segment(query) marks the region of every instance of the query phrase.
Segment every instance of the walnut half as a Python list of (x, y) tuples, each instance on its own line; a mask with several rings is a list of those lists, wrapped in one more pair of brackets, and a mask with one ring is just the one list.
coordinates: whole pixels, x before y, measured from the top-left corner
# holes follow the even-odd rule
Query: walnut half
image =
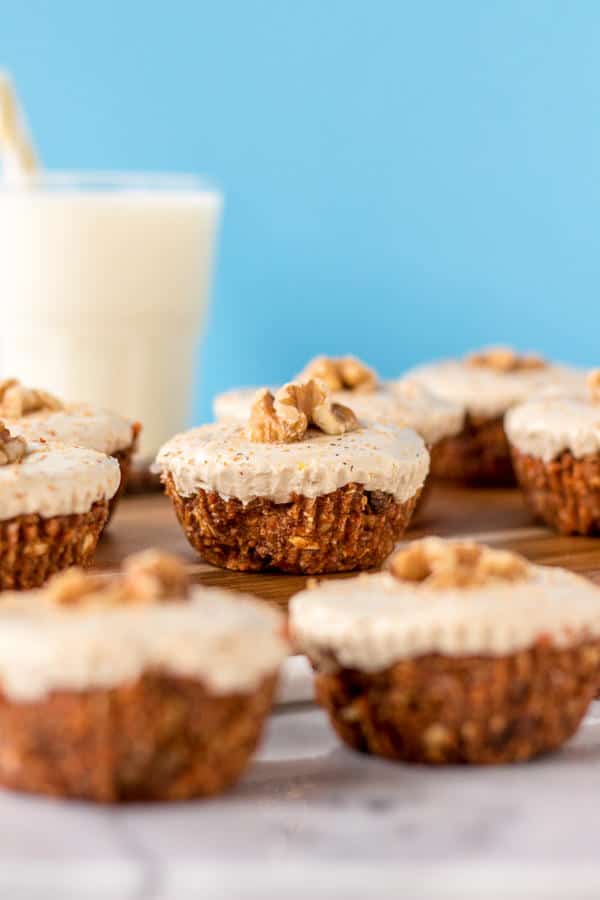
[(474, 367), (487, 368), (500, 373), (508, 373), (522, 371), (539, 370), (547, 367), (547, 362), (540, 356), (536, 354), (519, 354), (509, 347), (490, 347), (478, 352), (472, 353), (466, 357), (467, 364)]
[(13, 463), (20, 462), (26, 454), (27, 446), (25, 439), (19, 436), (11, 436), (10, 432), (1, 421), (0, 423), (0, 465), (7, 465)]
[(44, 411), (56, 411), (63, 408), (63, 403), (47, 391), (25, 387), (16, 379), (11, 378), (0, 381), (0, 415), (9, 418), (19, 418), (32, 413)]
[(262, 389), (257, 393), (251, 411), (246, 433), (251, 441), (263, 443), (283, 442), (288, 443), (302, 440), (311, 424), (327, 434), (338, 435), (358, 428), (358, 420), (350, 408), (332, 402), (330, 394), (325, 384), (311, 378), (307, 382), (286, 384), (274, 395), (267, 389)]
[(413, 582), (436, 588), (469, 587), (500, 581), (512, 582), (525, 578), (528, 571), (528, 563), (524, 558), (512, 552), (497, 550), (470, 541), (452, 542), (432, 537), (411, 543), (406, 549), (399, 550), (389, 559), (388, 568), (392, 575), (400, 581)]
[(336, 357), (318, 356), (309, 362), (301, 374), (300, 379), (308, 379), (312, 378), (324, 381), (330, 390), (335, 392), (344, 390), (359, 393), (370, 393), (375, 391), (379, 383), (375, 372), (362, 361), (352, 356)]

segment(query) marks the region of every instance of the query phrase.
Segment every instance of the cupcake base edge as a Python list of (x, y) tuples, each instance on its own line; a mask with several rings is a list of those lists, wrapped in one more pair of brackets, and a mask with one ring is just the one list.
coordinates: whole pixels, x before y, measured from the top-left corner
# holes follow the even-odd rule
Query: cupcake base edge
[(565, 451), (557, 458), (548, 462), (536, 457), (523, 453), (513, 446), (512, 453), (516, 475), (527, 505), (534, 516), (562, 534), (592, 535), (600, 533), (600, 455), (593, 455), (577, 458), (569, 451)]
[(201, 490), (189, 497), (180, 496), (171, 476), (167, 475), (165, 481), (166, 492), (171, 498), (179, 521), (189, 542), (207, 562), (223, 568), (248, 572), (271, 570), (308, 575), (368, 569), (380, 566), (403, 534), (412, 516), (420, 491), (403, 503), (397, 502), (391, 494), (378, 491), (366, 492), (361, 484), (350, 483), (330, 493), (313, 498), (296, 495), (287, 503), (276, 503), (265, 498), (258, 498), (246, 504), (234, 498), (225, 499), (217, 493)]
[(40, 587), (51, 576), (57, 572), (74, 565), (85, 566), (90, 564), (100, 536), (105, 526), (109, 512), (109, 501), (101, 500), (94, 503), (89, 511), (80, 514), (62, 515), (45, 518), (37, 514), (22, 515), (0, 522), (0, 590), (20, 590)]
[(500, 657), (452, 657), (436, 654), (401, 661), (381, 672), (367, 673), (346, 669), (316, 674), (316, 698), (328, 713), (334, 729), (344, 743), (356, 750), (410, 763), (441, 764), (495, 764), (521, 762), (558, 748), (574, 734), (596, 693), (600, 658), (600, 640), (591, 640), (566, 648), (537, 646)]
[(512, 464), (510, 450), (504, 429), (502, 417), (489, 418), (466, 415), (463, 430), (456, 435), (441, 439), (431, 449), (431, 477), (458, 481), (481, 486), (513, 486), (515, 482), (515, 475)]
[(268, 676), (252, 694), (212, 695), (200, 681), (155, 671), (144, 673), (133, 682), (106, 689), (54, 692), (34, 702), (15, 702), (0, 694), (0, 728), (3, 738), (0, 748), (0, 785), (19, 791), (105, 803), (128, 801), (176, 801), (217, 794), (239, 779), (261, 736), (263, 724), (272, 704), (277, 676)]

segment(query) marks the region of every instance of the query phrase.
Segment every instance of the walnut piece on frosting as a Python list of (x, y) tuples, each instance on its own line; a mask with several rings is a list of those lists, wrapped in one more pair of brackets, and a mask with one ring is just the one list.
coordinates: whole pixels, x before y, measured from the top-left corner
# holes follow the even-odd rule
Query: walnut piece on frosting
[(467, 364), (474, 367), (487, 368), (500, 373), (509, 373), (542, 369), (547, 367), (547, 362), (540, 356), (536, 354), (519, 354), (510, 347), (488, 347), (480, 351), (470, 354), (466, 358)]
[(327, 434), (338, 435), (358, 428), (358, 421), (352, 410), (340, 404), (333, 403), (326, 385), (314, 379), (303, 382), (286, 384), (273, 395), (268, 389), (262, 389), (257, 393), (251, 411), (247, 429), (248, 436), (252, 442), (271, 443), (280, 442), (289, 443), (302, 440), (311, 424)]
[(63, 403), (47, 391), (25, 387), (16, 379), (11, 378), (0, 381), (0, 415), (9, 418), (20, 418), (32, 413), (44, 411), (56, 411), (63, 408)]
[(51, 578), (45, 588), (45, 597), (51, 604), (61, 606), (114, 606), (182, 600), (189, 595), (189, 579), (183, 563), (176, 557), (156, 550), (147, 550), (127, 558), (123, 563), (120, 572), (115, 575), (91, 574), (78, 567), (73, 567)]
[(6, 465), (21, 461), (26, 454), (27, 446), (25, 439), (19, 436), (11, 436), (10, 432), (1, 421), (0, 424), (0, 465)]
[(524, 578), (528, 571), (528, 563), (524, 558), (511, 552), (492, 549), (469, 541), (461, 542), (450, 542), (437, 538), (428, 538), (411, 543), (406, 549), (398, 550), (389, 560), (388, 569), (397, 580), (421, 584), (435, 588), (470, 587), (496, 582), (513, 582)]
[(300, 377), (304, 379), (314, 378), (323, 381), (332, 392), (345, 390), (360, 393), (372, 393), (377, 389), (378, 381), (375, 371), (354, 356), (336, 357), (318, 356), (309, 362), (303, 371)]
[(96, 575), (88, 573), (78, 566), (74, 566), (51, 577), (44, 590), (45, 598), (53, 604), (60, 606), (84, 605), (88, 600), (96, 600), (107, 595), (110, 582), (110, 576)]
[(587, 374), (586, 381), (590, 401), (594, 404), (600, 404), (600, 369), (594, 369)]
[(189, 577), (183, 564), (178, 557), (153, 549), (149, 549), (126, 558), (122, 567), (122, 578), (125, 591), (131, 599), (143, 601), (147, 599), (154, 600), (186, 597), (189, 591)]

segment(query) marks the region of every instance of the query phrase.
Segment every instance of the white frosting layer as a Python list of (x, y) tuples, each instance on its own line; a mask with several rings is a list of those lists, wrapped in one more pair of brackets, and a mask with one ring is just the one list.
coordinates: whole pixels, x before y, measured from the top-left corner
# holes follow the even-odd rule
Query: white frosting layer
[(35, 700), (55, 690), (82, 690), (115, 686), (136, 679), (146, 670), (159, 669), (200, 680), (215, 694), (252, 692), (265, 676), (274, 674), (289, 651), (282, 634), (282, 615), (255, 600), (218, 589), (197, 588), (189, 602), (183, 602), (86, 609), (82, 607), (55, 607), (43, 602), (44, 590), (15, 594), (3, 594), (0, 603), (0, 688), (10, 699), (17, 701)]
[(585, 372), (568, 367), (551, 365), (543, 368), (502, 373), (488, 368), (471, 365), (463, 360), (446, 360), (413, 369), (406, 377), (423, 385), (431, 391), (447, 400), (462, 404), (469, 414), (494, 418), (502, 415), (510, 408), (546, 391), (559, 391), (576, 392), (584, 390)]
[(499, 656), (532, 646), (539, 638), (548, 636), (559, 646), (577, 643), (588, 635), (600, 635), (600, 589), (588, 581), (565, 570), (547, 567), (531, 566), (530, 576), (522, 581), (502, 582), (472, 588), (436, 589), (399, 581), (386, 572), (343, 580), (323, 582), (315, 589), (303, 591), (291, 599), (290, 622), (292, 636), (301, 651), (326, 668), (332, 654), (339, 665), (370, 672), (383, 669), (397, 661), (430, 653), (438, 653), (454, 656), (477, 654)]
[(388, 392), (392, 395), (396, 407), (395, 420), (398, 424), (403, 424), (416, 430), (430, 447), (444, 438), (454, 436), (462, 430), (464, 424), (465, 410), (463, 405), (435, 394), (422, 385), (409, 379), (403, 379), (387, 383)]
[(160, 450), (156, 465), (163, 474), (170, 473), (180, 494), (187, 497), (202, 489), (247, 502), (260, 496), (281, 504), (290, 500), (293, 494), (314, 497), (329, 493), (351, 482), (362, 484), (366, 490), (390, 492), (400, 503), (411, 498), (423, 484), (429, 469), (429, 455), (422, 439), (412, 429), (401, 429), (392, 425), (374, 425), (336, 436), (311, 429), (304, 440), (292, 443), (252, 443), (245, 435), (243, 425), (218, 423), (204, 426), (176, 436)]
[(82, 447), (104, 453), (111, 454), (129, 447), (133, 440), (133, 427), (131, 422), (124, 418), (107, 410), (83, 404), (72, 404), (59, 411), (48, 411), (31, 414), (19, 419), (4, 419), (5, 423), (13, 435), (21, 435), (29, 441), (59, 442), (63, 444)]
[(0, 466), (0, 519), (4, 520), (27, 514), (38, 514), (45, 518), (57, 515), (79, 514), (89, 511), (96, 501), (113, 498), (120, 484), (120, 470), (118, 462), (113, 458), (95, 451), (81, 448), (32, 444), (28, 453), (20, 463)]
[(564, 397), (523, 404), (508, 412), (505, 419), (505, 429), (510, 443), (523, 453), (534, 456), (548, 462), (567, 450), (578, 458), (591, 454), (600, 454), (600, 405), (595, 405), (585, 400)]
[[(412, 428), (423, 437), (424, 441), (430, 446), (443, 438), (457, 434), (462, 428), (464, 420), (464, 408), (460, 405), (435, 396), (421, 385), (407, 381), (388, 382), (382, 388), (372, 393), (359, 393), (351, 391), (341, 391), (332, 393), (332, 399), (352, 409), (360, 420), (366, 423), (391, 423), (399, 426)], [(257, 388), (251, 387), (228, 391), (215, 397), (213, 407), (215, 418), (222, 422), (245, 423), (248, 419)]]

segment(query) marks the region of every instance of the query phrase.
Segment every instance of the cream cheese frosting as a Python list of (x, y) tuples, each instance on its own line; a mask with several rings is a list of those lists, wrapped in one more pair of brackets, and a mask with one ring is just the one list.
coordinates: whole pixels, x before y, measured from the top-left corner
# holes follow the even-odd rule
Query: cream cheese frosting
[(410, 371), (406, 377), (422, 385), (435, 394), (451, 402), (462, 404), (471, 415), (495, 418), (504, 414), (509, 408), (526, 401), (542, 392), (551, 391), (582, 392), (585, 385), (585, 372), (562, 365), (550, 365), (537, 369), (525, 369), (516, 371), (500, 372), (481, 366), (475, 366), (464, 360), (444, 360), (439, 362), (418, 367)]
[(392, 494), (399, 503), (414, 496), (424, 482), (429, 468), (429, 454), (422, 439), (411, 429), (387, 425), (362, 426), (357, 430), (333, 436), (311, 428), (303, 440), (291, 443), (256, 443), (248, 439), (242, 425), (217, 423), (200, 427), (176, 436), (163, 446), (157, 457), (156, 467), (163, 475), (170, 474), (180, 495), (190, 497), (199, 490), (214, 491), (226, 498), (235, 498), (245, 503), (259, 497), (281, 503), (289, 501), (293, 494), (315, 497), (332, 492), (352, 482), (360, 483), (368, 491), (382, 491)]
[[(407, 381), (383, 383), (379, 389), (370, 393), (362, 393), (349, 390), (332, 392), (332, 400), (348, 407), (365, 423), (391, 423), (399, 426), (412, 428), (423, 437), (426, 444), (430, 446), (445, 437), (452, 436), (461, 431), (464, 421), (464, 408), (459, 404), (437, 397), (421, 385)], [(257, 389), (253, 387), (235, 389), (216, 396), (213, 403), (213, 410), (216, 419), (222, 422), (247, 422)]]
[(44, 517), (79, 514), (89, 511), (96, 501), (112, 499), (120, 484), (120, 470), (118, 462), (114, 458), (92, 450), (58, 445), (48, 446), (34, 442), (28, 446), (27, 455), (18, 463), (0, 466), (0, 519), (5, 520), (21, 515), (38, 514)]
[(521, 452), (541, 459), (545, 462), (549, 462), (565, 451), (569, 451), (577, 458), (600, 453), (600, 405), (575, 397), (556, 397), (523, 404), (509, 411), (505, 418), (505, 429), (509, 442)]
[(134, 435), (132, 423), (123, 417), (104, 409), (84, 404), (69, 404), (59, 411), (43, 411), (26, 415), (18, 419), (4, 419), (13, 435), (20, 435), (29, 441), (57, 442), (68, 445), (82, 447), (111, 455), (132, 445)]
[(394, 421), (412, 428), (420, 434), (428, 445), (432, 446), (444, 438), (454, 436), (460, 432), (464, 426), (465, 410), (463, 404), (437, 395), (422, 385), (409, 379), (401, 379), (394, 382), (387, 382), (387, 390), (393, 397), (396, 410)]
[(495, 657), (525, 649), (541, 638), (549, 638), (558, 646), (572, 645), (590, 636), (600, 635), (600, 588), (567, 570), (530, 565), (525, 579), (469, 587), (440, 589), (398, 580), (387, 572), (361, 576), (351, 579), (323, 582), (313, 589), (303, 591), (293, 597), (290, 604), (290, 625), (292, 637), (299, 649), (325, 668), (333, 666), (355, 668), (367, 672), (379, 671), (401, 660), (431, 653), (455, 656), (478, 654)]
[(115, 686), (137, 679), (144, 671), (161, 669), (175, 675), (199, 679), (215, 694), (244, 693), (254, 690), (266, 676), (274, 674), (289, 651), (283, 636), (283, 618), (280, 613), (244, 595), (232, 595), (220, 589), (196, 588), (187, 602), (85, 608), (53, 606), (44, 602), (44, 590), (3, 594), (0, 603), (0, 688), (11, 700), (24, 702), (38, 699), (55, 690), (82, 690)]

